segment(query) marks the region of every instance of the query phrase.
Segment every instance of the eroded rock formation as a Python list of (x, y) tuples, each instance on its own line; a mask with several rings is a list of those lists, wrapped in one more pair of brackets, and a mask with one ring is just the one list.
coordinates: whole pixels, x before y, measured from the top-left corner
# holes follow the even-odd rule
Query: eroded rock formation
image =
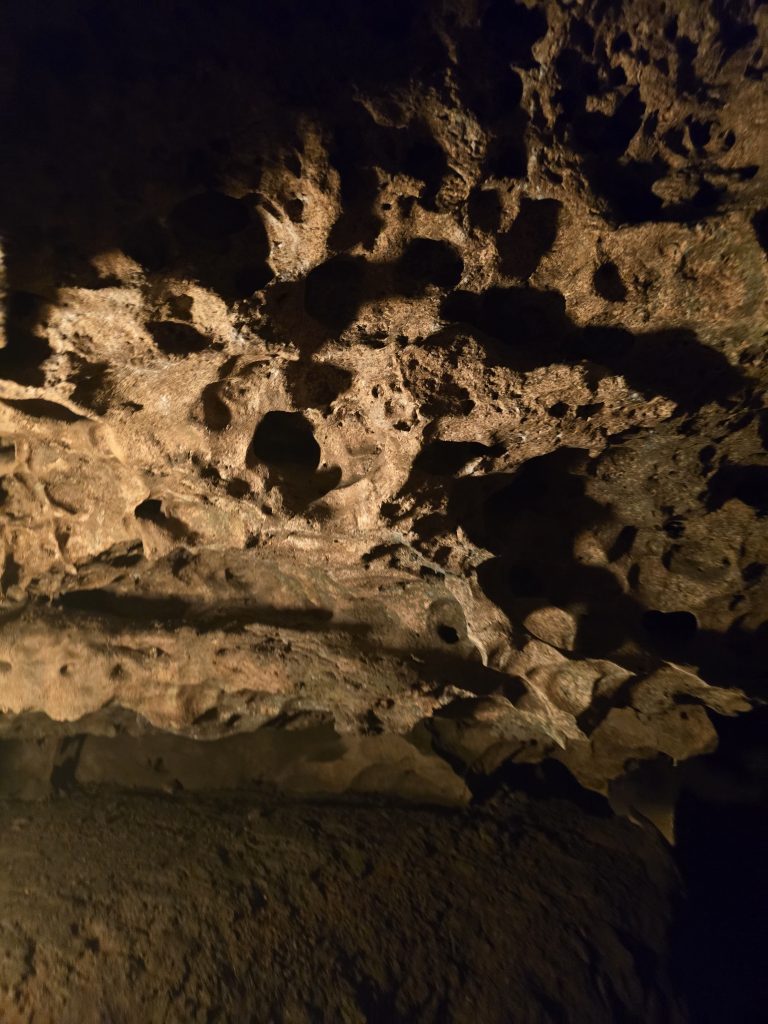
[[(477, 2), (362, 4), (227, 5), (214, 18), (204, 5), (133, 12), (129, 5), (30, 7), (16, 14), (2, 60), (3, 89), (13, 102), (0, 183), (6, 295), (5, 346), (0, 352), (1, 703), (6, 737), (46, 739), (36, 747), (44, 782), (68, 763), (75, 778), (108, 777), (97, 738), (124, 730), (156, 752), (151, 729), (211, 741), (262, 730), (307, 730), (300, 789), (328, 756), (352, 759), (331, 788), (409, 789), (432, 798), (465, 800), (469, 781), (511, 761), (561, 760), (584, 786), (606, 793), (638, 761), (680, 761), (715, 748), (713, 716), (745, 713), (764, 693), (768, 546), (765, 382), (766, 224), (764, 39), (768, 7), (703, 1), (661, 11), (656, 4)], [(279, 776), (258, 753), (247, 778)], [(163, 766), (161, 785), (191, 778)]]

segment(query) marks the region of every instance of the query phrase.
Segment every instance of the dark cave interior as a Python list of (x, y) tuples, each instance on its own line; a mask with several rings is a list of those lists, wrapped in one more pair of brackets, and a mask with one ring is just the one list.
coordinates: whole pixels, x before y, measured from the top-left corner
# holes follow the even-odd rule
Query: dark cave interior
[(763, 0), (584, 0), (249, 0), (139, 3), (31, 0), (7, 6), (0, 41), (0, 295), (0, 864), (0, 1020), (11, 1022), (526, 1022), (641, 1021), (758, 1024), (768, 1001), (768, 571), (766, 58), (768, 6)]

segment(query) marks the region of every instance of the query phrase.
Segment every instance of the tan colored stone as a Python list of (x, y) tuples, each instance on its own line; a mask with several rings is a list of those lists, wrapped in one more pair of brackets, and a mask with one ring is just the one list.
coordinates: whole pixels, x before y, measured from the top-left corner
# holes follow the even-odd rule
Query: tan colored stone
[(555, 607), (544, 607), (531, 612), (524, 620), (524, 627), (536, 638), (561, 650), (570, 651), (574, 649), (577, 635), (578, 625), (576, 618), (565, 610)]

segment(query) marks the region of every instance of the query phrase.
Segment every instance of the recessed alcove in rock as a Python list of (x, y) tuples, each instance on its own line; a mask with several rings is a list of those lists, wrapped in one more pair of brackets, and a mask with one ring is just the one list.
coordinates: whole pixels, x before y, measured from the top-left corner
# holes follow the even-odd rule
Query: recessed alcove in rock
[(764, 713), (768, 692), (768, 410), (766, 406), (766, 4), (699, 0), (686, 5), (522, 0), (420, 0), (146, 5), (32, 0), (9, 13), (0, 42), (3, 143), (0, 155), (0, 849), (0, 1021), (530, 1022), (759, 1020), (768, 994), (756, 958), (768, 901), (760, 873), (768, 788)]

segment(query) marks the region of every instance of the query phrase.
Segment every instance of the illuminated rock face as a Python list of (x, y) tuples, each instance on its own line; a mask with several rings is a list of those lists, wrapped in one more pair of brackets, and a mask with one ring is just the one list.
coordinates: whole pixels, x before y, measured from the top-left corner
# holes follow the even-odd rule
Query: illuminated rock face
[(457, 1), (441, 4), (284, 5), (281, 13), (238, 4), (215, 20), (190, 12), (183, 34), (166, 12), (136, 19), (120, 4), (95, 20), (64, 9), (53, 29), (32, 6), (2, 73), (17, 111), (0, 167), (0, 227), (5, 249), (5, 346), (0, 352), (0, 697), (6, 734), (111, 733), (126, 710), (140, 715), (128, 731), (159, 729), (211, 741), (264, 728), (333, 728), (358, 769), (333, 786), (396, 789), (403, 774), (423, 778), (431, 797), (465, 800), (464, 778), (491, 772), (508, 760), (561, 759), (584, 785), (607, 793), (632, 762), (687, 759), (717, 744), (709, 715), (747, 712), (767, 680), (760, 652), (768, 603), (768, 413), (763, 406), (766, 261), (763, 50), (768, 7), (751, 19), (721, 5), (691, 4), (662, 23), (654, 4), (579, 7)]

